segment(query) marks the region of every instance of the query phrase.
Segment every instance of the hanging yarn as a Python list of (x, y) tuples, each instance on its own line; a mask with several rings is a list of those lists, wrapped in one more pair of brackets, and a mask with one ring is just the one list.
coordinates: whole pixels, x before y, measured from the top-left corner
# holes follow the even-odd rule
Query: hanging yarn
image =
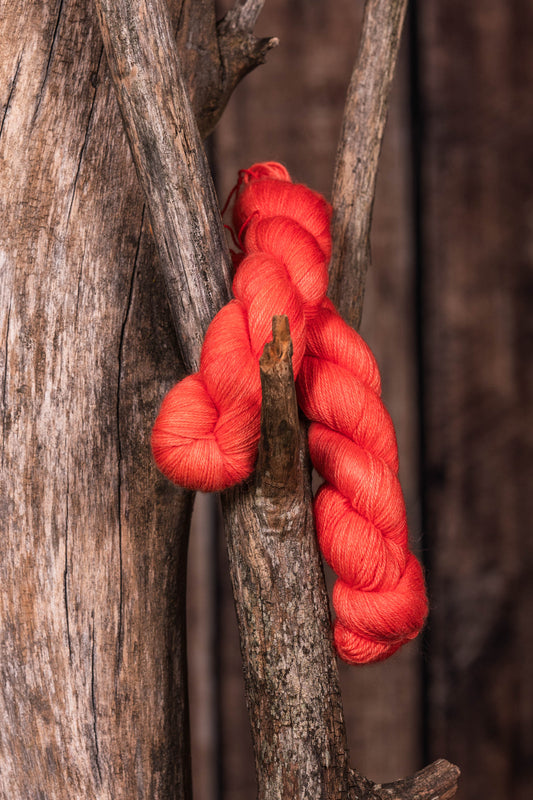
[(234, 298), (214, 318), (207, 331), (202, 350), (199, 372), (182, 380), (166, 395), (152, 433), (152, 447), (156, 464), (169, 479), (183, 487), (205, 491), (218, 491), (240, 482), (249, 476), (255, 463), (260, 429), (261, 386), (258, 359), (271, 336), (273, 315), (286, 314), (289, 320), (293, 349), (293, 372), (298, 375), (306, 345), (306, 320), (313, 317), (327, 290), (327, 265), (331, 254), (330, 209), (324, 198), (303, 186), (293, 184), (282, 165), (266, 163), (241, 172), (239, 186), (245, 187), (237, 196), (233, 221), (238, 232), (245, 225), (245, 256), (240, 260), (233, 282)]
[(299, 405), (310, 420), (309, 445), (311, 459), (316, 469), (326, 480), (319, 490), (313, 504), (319, 546), (326, 560), (339, 577), (333, 589), (333, 603), (337, 616), (333, 632), (337, 649), (344, 660), (354, 663), (382, 660), (393, 654), (400, 646), (416, 636), (422, 626), (427, 610), (424, 581), (419, 563), (408, 549), (408, 533), (405, 505), (398, 477), (398, 457), (395, 433), (391, 419), (380, 398), (380, 376), (372, 353), (362, 338), (344, 322), (329, 300), (325, 300), (307, 331), (307, 349), (297, 383)]
[(310, 421), (309, 448), (314, 467), (326, 480), (315, 497), (314, 508), (318, 542), (325, 558), (339, 577), (332, 595), (337, 616), (333, 634), (340, 657), (354, 664), (385, 659), (418, 633), (428, 612), (422, 571), (416, 558), (409, 552), (405, 506), (398, 478), (398, 453), (393, 424), (380, 398), (380, 377), (374, 357), (362, 338), (344, 322), (327, 297), (327, 265), (331, 254), (330, 207), (321, 196), (304, 186), (292, 183), (285, 167), (269, 161), (239, 172), (233, 220), (245, 254), (237, 259), (233, 287), (234, 299), (217, 314), (206, 333), (199, 372), (180, 381), (165, 397), (151, 436), (155, 461), (163, 473), (180, 486), (205, 491), (221, 490), (248, 478), (254, 467), (260, 430), (261, 388), (258, 363), (265, 344), (270, 340), (273, 315), (287, 314), (293, 343), (293, 365), (299, 404)]

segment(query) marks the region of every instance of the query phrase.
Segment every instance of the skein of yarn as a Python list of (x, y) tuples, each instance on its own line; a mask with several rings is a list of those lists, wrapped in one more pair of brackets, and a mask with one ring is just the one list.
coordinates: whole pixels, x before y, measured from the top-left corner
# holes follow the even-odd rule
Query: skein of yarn
[(326, 296), (328, 262), (331, 254), (330, 207), (320, 195), (304, 186), (293, 183), (284, 167), (270, 161), (240, 172), (233, 215), (234, 227), (242, 238), (243, 258), (239, 258), (233, 285), (234, 299), (218, 313), (208, 329), (202, 350), (200, 370), (174, 386), (164, 400), (152, 432), (152, 448), (158, 468), (174, 482), (187, 488), (209, 491), (222, 490), (249, 477), (254, 467), (260, 430), (261, 390), (258, 359), (270, 338), (273, 315), (287, 314), (293, 343), (293, 367), (300, 406), (310, 421), (309, 446), (313, 465), (326, 481), (317, 494), (314, 505), (318, 542), (325, 558), (340, 578), (334, 587), (333, 603), (337, 616), (333, 632), (339, 656), (354, 664), (385, 659), (419, 632), (428, 609), (421, 566), (409, 551), (405, 506), (398, 478), (398, 454), (393, 424), (380, 398), (380, 377), (374, 357), (360, 336), (345, 323)]
[(425, 619), (427, 606), (424, 581), (420, 564), (408, 549), (408, 532), (405, 505), (398, 477), (398, 452), (393, 424), (380, 398), (380, 377), (374, 357), (363, 339), (343, 321), (329, 300), (325, 300), (318, 314), (308, 328), (307, 349), (297, 383), (299, 405), (310, 420), (309, 446), (312, 463), (325, 480), (314, 501), (315, 524), (320, 548), (326, 560), (339, 577), (333, 591), (333, 603), (337, 616), (334, 628), (335, 645), (342, 658), (350, 663), (363, 663), (385, 659), (417, 635)]
[(245, 255), (240, 261), (233, 282), (234, 299), (217, 314), (208, 329), (203, 345), (199, 372), (184, 379), (166, 395), (152, 433), (152, 450), (159, 469), (172, 481), (183, 487), (205, 491), (218, 491), (240, 482), (249, 476), (255, 463), (260, 429), (261, 389), (258, 360), (271, 335), (272, 317), (277, 314), (288, 315), (293, 345), (293, 371), (297, 376), (306, 347), (306, 320), (314, 315), (327, 290), (327, 265), (332, 251), (329, 231), (330, 209), (323, 197), (303, 186), (293, 184), (282, 165), (266, 163), (241, 172), (234, 212), (234, 224), (237, 232), (245, 225)]

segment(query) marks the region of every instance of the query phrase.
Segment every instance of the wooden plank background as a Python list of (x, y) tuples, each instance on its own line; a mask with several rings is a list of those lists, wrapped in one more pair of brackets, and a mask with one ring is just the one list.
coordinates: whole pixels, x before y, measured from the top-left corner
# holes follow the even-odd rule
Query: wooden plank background
[[(441, 755), (462, 767), (461, 800), (531, 798), (533, 790), (533, 671), (532, 494), (530, 490), (532, 445), (531, 317), (533, 242), (533, 103), (531, 97), (533, 9), (529, 2), (429, 0), (411, 6), (384, 144), (373, 222), (373, 267), (369, 277), (362, 331), (376, 353), (383, 374), (384, 396), (396, 425), (412, 541), (427, 566), (432, 611), (424, 638), (386, 663), (360, 669), (340, 665), (352, 762), (373, 780), (397, 779)], [(296, 178), (329, 195), (342, 106), (357, 43), (363, 3), (292, 0), (269, 0), (260, 20), (259, 33), (279, 36), (282, 45), (238, 88), (209, 146), (221, 200), (227, 196), (239, 169), (259, 160), (281, 160)], [(197, 800), (252, 798), (254, 791), (253, 763), (240, 670), (239, 646), (221, 532), (215, 529), (213, 503), (201, 499), (190, 552), (190, 652), (194, 773)]]

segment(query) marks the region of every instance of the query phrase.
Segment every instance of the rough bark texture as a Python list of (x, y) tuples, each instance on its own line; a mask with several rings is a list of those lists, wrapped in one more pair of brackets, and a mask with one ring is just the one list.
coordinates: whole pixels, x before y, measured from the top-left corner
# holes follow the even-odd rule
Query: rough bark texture
[(419, 771), (409, 778), (389, 784), (375, 785), (374, 788), (381, 800), (434, 800), (438, 798), (442, 800), (450, 800), (457, 793), (457, 783), (460, 773), (458, 768), (443, 759), (439, 759), (432, 764)]
[(366, 275), (370, 261), (370, 229), (379, 158), (389, 103), (390, 91), (397, 59), (407, 0), (367, 0), (358, 55), (348, 90), (346, 105), (338, 148), (332, 198), (334, 212), (332, 222), (333, 251), (330, 266), (330, 283), (329, 294), (346, 320), (357, 329), (360, 323)]
[(1, 558), (0, 664), (0, 796), (13, 800), (90, 798), (181, 797), (188, 795), (189, 771), (184, 694), (183, 589), (190, 497), (159, 478), (152, 465), (147, 438), (163, 387), (179, 376), (178, 354), (150, 239), (140, 233), (145, 225), (141, 197), (102, 54), (102, 45), (94, 15), (85, 2), (5, 3), (0, 40), (1, 81), (0, 188), (2, 223), (0, 234), (0, 286), (2, 462), (0, 481)]
[[(185, 365), (189, 371), (197, 370), (204, 334), (213, 316), (228, 299), (231, 279), (231, 262), (219, 213), (214, 213), (218, 205), (178, 52), (165, 0), (95, 0), (107, 58), (136, 169), (147, 200), (152, 226), (167, 287), (167, 294)], [(182, 10), (183, 22), (201, 33), (189, 66), (189, 82), (195, 84), (197, 73), (205, 73), (193, 96), (205, 134), (215, 123), (237, 81), (262, 60), (263, 54), (276, 41), (259, 42), (250, 34), (255, 19), (252, 13), (229, 12), (216, 30), (213, 4), (186, 4)], [(190, 32), (181, 36), (182, 44), (187, 48)]]
[(132, 2), (117, 0), (95, 0), (108, 62), (138, 175), (148, 202), (152, 226), (166, 283), (167, 293), (185, 364), (189, 371), (197, 370), (204, 334), (216, 311), (228, 300), (231, 264), (220, 217), (215, 211), (217, 204), (209, 169), (186, 89), (165, 0), (139, 0)]
[(183, 59), (183, 74), (200, 134), (204, 138), (214, 129), (235, 87), (246, 74), (264, 62), (267, 52), (279, 43), (276, 37), (257, 38), (252, 33), (265, 0), (239, 0), (217, 24), (215, 14), (215, 3), (211, 0), (183, 0), (177, 33), (177, 45)]

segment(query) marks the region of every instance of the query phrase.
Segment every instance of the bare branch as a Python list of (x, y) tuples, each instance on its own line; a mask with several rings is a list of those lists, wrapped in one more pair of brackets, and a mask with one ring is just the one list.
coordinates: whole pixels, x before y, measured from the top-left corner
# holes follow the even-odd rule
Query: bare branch
[(392, 82), (408, 0), (366, 0), (359, 52), (349, 87), (337, 154), (332, 196), (334, 210), (332, 224), (333, 252), (330, 267), (330, 295), (346, 320), (357, 329), (360, 323), (366, 275), (370, 261), (370, 228), (378, 165)]
[(237, 83), (247, 74), (265, 61), (267, 53), (279, 44), (279, 40), (275, 37), (259, 38), (252, 35), (253, 27), (264, 4), (264, 0), (246, 0), (242, 3), (238, 2), (217, 24), (218, 43), (224, 78), (220, 93), (217, 112), (214, 117), (213, 128), (220, 116)]
[(264, 2), (253, 1), (237, 5), (227, 13), (221, 21), (216, 24), (214, 0), (184, 0), (180, 13), (180, 24), (177, 33), (178, 48), (181, 55), (185, 81), (188, 88), (192, 106), (202, 138), (206, 137), (215, 127), (235, 87), (242, 78), (265, 60), (267, 52), (279, 43), (276, 38), (258, 38), (253, 35), (253, 28)]
[(154, 235), (167, 287), (167, 292), (185, 363), (189, 370), (197, 369), (204, 335), (213, 316), (229, 297), (231, 264), (209, 169), (183, 80), (177, 49), (172, 34), (165, 0), (95, 0), (109, 66), (136, 169), (148, 203)]

